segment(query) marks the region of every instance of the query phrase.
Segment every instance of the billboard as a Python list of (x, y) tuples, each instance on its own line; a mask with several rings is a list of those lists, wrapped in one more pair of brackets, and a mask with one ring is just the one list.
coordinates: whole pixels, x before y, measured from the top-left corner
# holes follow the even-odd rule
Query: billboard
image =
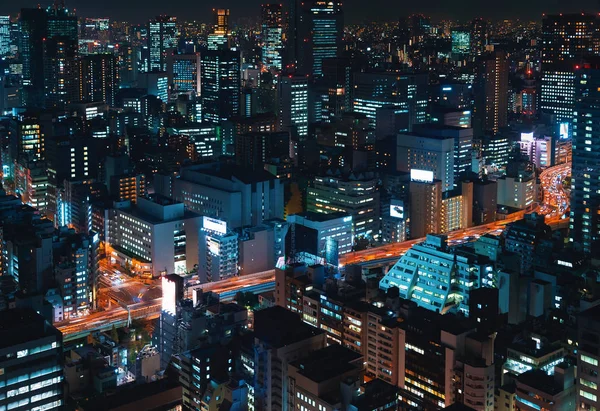
[(226, 234), (227, 230), (227, 223), (224, 221), (219, 220), (204, 216), (203, 219), (203, 228), (206, 230), (214, 232), (221, 234)]
[(433, 182), (434, 177), (434, 173), (432, 171), (415, 169), (411, 169), (410, 173), (411, 179), (411, 181), (420, 182), (426, 182), (430, 183)]
[(169, 313), (174, 314), (176, 313), (177, 285), (175, 281), (170, 281), (167, 277), (163, 276), (162, 279), (162, 310)]
[(565, 139), (569, 137), (570, 135), (570, 127), (569, 123), (560, 123), (559, 126), (559, 135), (560, 139)]
[(390, 204), (390, 216), (395, 218), (404, 219), (404, 207), (405, 206), (401, 205)]

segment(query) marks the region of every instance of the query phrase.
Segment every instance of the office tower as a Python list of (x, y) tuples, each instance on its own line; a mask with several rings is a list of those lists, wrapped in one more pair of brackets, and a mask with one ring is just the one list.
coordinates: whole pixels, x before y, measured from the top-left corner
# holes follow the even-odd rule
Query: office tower
[(299, 316), (281, 307), (272, 307), (255, 312), (254, 341), (254, 373), (253, 392), (255, 409), (260, 410), (282, 411), (288, 409), (288, 392), (294, 386), (290, 383), (288, 365), (292, 362), (308, 356), (311, 352), (324, 348), (326, 343), (324, 332), (302, 322)]
[(540, 103), (540, 110), (553, 114), (555, 124), (565, 123), (570, 127), (572, 122), (575, 99), (575, 67), (580, 64), (582, 59), (598, 54), (597, 34), (599, 29), (597, 15), (578, 13), (575, 14), (545, 15), (542, 24), (542, 47), (541, 51), (542, 69)]
[(137, 79), (138, 69), (138, 56), (134, 47), (130, 43), (122, 42), (119, 45), (117, 55), (117, 61), (119, 77), (119, 82), (121, 87), (124, 88), (132, 87)]
[(475, 18), (471, 23), (471, 31), (470, 35), (471, 45), (471, 54), (474, 56), (478, 56), (484, 53), (488, 40), (488, 31), (487, 22), (481, 18)]
[(44, 46), (44, 75), (45, 107), (64, 109), (71, 103), (79, 99), (78, 90), (77, 59), (78, 53), (78, 24), (76, 15), (67, 9), (59, 2), (55, 2), (54, 7), (48, 8), (47, 13), (46, 32), (43, 40)]
[(434, 181), (430, 171), (413, 169), (410, 185), (410, 236), (413, 238), (421, 238), (430, 233), (441, 233), (441, 224), (440, 211), (442, 208), (442, 183), (439, 179)]
[(102, 102), (107, 104), (111, 107), (115, 107), (115, 96), (119, 88), (119, 76), (117, 62), (117, 58), (112, 54), (95, 54), (91, 55), (83, 56), (79, 59), (79, 90), (80, 100), (86, 102)]
[[(349, 392), (358, 392), (363, 381), (364, 373), (363, 358), (361, 354), (341, 345), (335, 344), (310, 353), (304, 358), (290, 362), (287, 370), (290, 381), (293, 381), (287, 394), (290, 402), (290, 408), (295, 405), (294, 409), (335, 409), (339, 405), (343, 409), (350, 410), (354, 408), (350, 404), (352, 396), (339, 394)], [(326, 370), (322, 364), (327, 364)]]
[(526, 274), (533, 270), (535, 252), (542, 242), (551, 238), (551, 228), (545, 222), (544, 216), (535, 213), (531, 214), (526, 214), (523, 219), (509, 224), (504, 232), (505, 240), (505, 249), (510, 252), (514, 252), (520, 256), (520, 265), (521, 273)]
[(307, 190), (307, 211), (318, 213), (329, 214), (343, 212), (352, 217), (355, 238), (371, 238), (378, 235), (380, 203), (379, 194), (377, 189), (378, 179), (370, 173), (345, 176), (324, 175), (315, 177), (311, 186)]
[(472, 114), (471, 110), (466, 110), (447, 107), (438, 104), (431, 106), (430, 121), (433, 123), (441, 124), (446, 126), (466, 128), (471, 128), (472, 124)]
[[(386, 290), (391, 287), (398, 287), (401, 298), (408, 299), (429, 310), (444, 313), (450, 310), (457, 310), (469, 316), (469, 300), (470, 290), (487, 286), (492, 286), (493, 275), (491, 275), (494, 266), (486, 259), (479, 259), (475, 254), (449, 249), (446, 236), (441, 235), (427, 234), (425, 241), (411, 247), (390, 270), (380, 282), (380, 288)], [(465, 275), (460, 273), (468, 273), (469, 282), (458, 281), (457, 276)]]
[(96, 308), (98, 285), (98, 256), (99, 236), (93, 232), (88, 232), (77, 234), (72, 230), (62, 226), (53, 241), (54, 279), (63, 301), (63, 313), (65, 319), (86, 314), (91, 310)]
[(525, 160), (512, 160), (508, 162), (506, 174), (497, 180), (498, 196), (497, 201), (499, 205), (520, 209), (525, 209), (535, 202), (537, 195), (537, 190), (535, 174), (532, 163)]
[(202, 226), (199, 236), (199, 255), (198, 272), (199, 280), (203, 283), (228, 279), (237, 276), (239, 271), (238, 234), (229, 230), (225, 221), (219, 220), (204, 216), (202, 220)]
[(21, 156), (15, 163), (14, 179), (15, 187), (15, 192), (21, 196), (24, 203), (38, 209), (41, 215), (45, 215), (47, 204), (47, 190), (48, 180), (47, 165), (45, 161), (27, 156)]
[(263, 221), (278, 218), (283, 218), (284, 213), (283, 194), (283, 184), (271, 174), (263, 170), (257, 170), (253, 171), (239, 167), (216, 164), (199, 165), (182, 167), (180, 175), (176, 178), (172, 176), (156, 175), (154, 183), (156, 192), (172, 198), (185, 204), (186, 208), (197, 213), (222, 220), (227, 222), (228, 227), (234, 229), (246, 226), (259, 226)]
[[(454, 150), (455, 144), (455, 139), (453, 135), (438, 133), (428, 133), (422, 134), (417, 132), (408, 134), (402, 133), (397, 135), (397, 170), (404, 172), (411, 172), (411, 170), (424, 170), (432, 173), (432, 179), (439, 180), (442, 182), (442, 191), (445, 192), (453, 189), (455, 180), (455, 154)], [(455, 129), (455, 135), (460, 136), (466, 129)]]
[(598, 53), (598, 47), (600, 46), (597, 42), (596, 35), (600, 28), (598, 24), (598, 17), (594, 14), (575, 13), (575, 14), (545, 15), (542, 24), (542, 63), (557, 63), (565, 61), (570, 61)]
[(156, 277), (164, 273), (182, 273), (193, 270), (194, 266), (198, 264), (198, 239), (201, 217), (193, 212), (185, 210), (183, 203), (178, 203), (159, 195), (155, 195), (151, 198), (138, 198), (135, 206), (127, 201), (116, 204), (116, 208), (111, 210), (107, 221), (108, 231), (107, 242), (113, 250), (113, 255), (122, 266), (129, 266), (136, 271), (143, 272), (149, 272)]
[(453, 59), (458, 60), (464, 60), (471, 52), (471, 34), (469, 30), (465, 28), (456, 28), (452, 30), (452, 55)]
[(97, 177), (97, 164), (98, 154), (93, 139), (80, 136), (64, 136), (49, 139), (46, 145), (46, 156), (48, 168), (48, 178), (47, 199), (48, 205), (47, 216), (56, 223), (61, 213), (58, 197), (60, 189), (64, 187), (65, 180), (76, 181), (85, 181), (93, 179)]
[(469, 110), (471, 107), (471, 103), (473, 90), (471, 84), (459, 82), (450, 82), (446, 81), (435, 87), (432, 92), (432, 101), (441, 106), (454, 109), (458, 109)]
[(209, 50), (225, 50), (229, 49), (229, 37), (230, 33), (229, 28), (229, 23), (230, 9), (213, 9), (214, 24), (212, 33), (208, 35), (207, 46)]
[[(288, 215), (287, 219), (288, 223), (294, 225), (294, 230), (288, 231), (289, 241), (286, 241), (286, 247), (294, 244), (295, 250), (288, 250), (286, 254), (295, 253), (296, 258), (302, 260), (303, 254), (307, 256), (306, 260), (311, 258), (315, 261), (321, 258), (328, 264), (338, 265), (338, 256), (351, 252), (354, 242), (352, 217), (344, 213), (340, 213), (324, 214), (312, 212), (305, 212), (307, 213)], [(294, 240), (291, 239), (294, 234), (295, 236)]]
[(261, 34), (262, 64), (266, 69), (273, 68), (277, 70), (282, 70), (282, 64), (283, 32), (283, 17), (281, 4), (270, 3), (261, 6)]
[(508, 106), (508, 63), (505, 52), (500, 51), (496, 51), (480, 57), (477, 69), (478, 70), (474, 86), (475, 103), (474, 110), (474, 121), (480, 134), (488, 131), (496, 134), (503, 127), (507, 126)]
[(148, 94), (149, 95), (157, 97), (165, 105), (169, 100), (169, 77), (167, 72), (154, 71), (152, 72), (144, 73), (140, 73), (139, 77), (138, 86), (146, 89)]
[(542, 69), (540, 90), (541, 90), (539, 107), (542, 112), (547, 112), (553, 114), (555, 124), (567, 124), (567, 127), (571, 127), (573, 116), (576, 89), (575, 84), (575, 73), (573, 69), (573, 64), (567, 63), (562, 63), (552, 64), (548, 63), (543, 65), (544, 69)]
[(244, 167), (250, 169), (263, 169), (265, 164), (272, 159), (282, 160), (290, 158), (290, 137), (288, 132), (266, 132), (262, 133), (258, 132), (255, 133), (248, 133), (236, 136), (235, 147), (235, 159), (238, 166)]
[(600, 391), (598, 387), (597, 376), (600, 371), (600, 349), (599, 345), (600, 338), (599, 334), (600, 326), (600, 308), (597, 306), (583, 311), (578, 317), (578, 321), (577, 325), (578, 331), (577, 374), (577, 401), (576, 405), (577, 409), (588, 411), (596, 409), (600, 406)]
[(11, 25), (10, 16), (0, 16), (0, 58), (11, 54)]
[(308, 77), (292, 74), (283, 74), (279, 76), (278, 87), (278, 130), (289, 132), (293, 141), (296, 142), (304, 141), (308, 135)]
[(483, 160), (485, 161), (486, 166), (491, 167), (496, 169), (506, 167), (508, 163), (511, 150), (511, 144), (509, 141), (507, 136), (499, 134), (493, 135), (488, 133), (481, 140)]
[(322, 76), (323, 59), (337, 57), (342, 49), (344, 23), (343, 18), (342, 3), (337, 0), (327, 2), (320, 0), (309, 0), (301, 3), (299, 11), (300, 15), (297, 25), (295, 44), (297, 48), (294, 52), (296, 56), (296, 69), (300, 74), (318, 77)]
[(240, 76), (240, 55), (239, 51), (231, 50), (208, 50), (201, 55), (201, 88), (202, 110), (203, 120), (209, 122), (217, 124), (223, 121), (230, 119), (239, 115), (240, 106), (239, 102)]
[[(459, 126), (428, 124), (413, 127), (413, 134), (423, 137), (433, 137), (451, 138), (454, 140), (453, 151), (453, 161), (454, 187), (458, 187), (458, 182), (460, 178), (470, 172), (471, 168), (471, 155), (473, 148), (473, 129)], [(413, 167), (419, 169), (427, 169), (427, 167), (422, 167), (418, 164), (414, 164)], [(415, 155), (415, 151), (411, 151), (411, 155)], [(434, 178), (439, 178), (434, 172)]]
[(154, 20), (150, 20), (148, 27), (148, 38), (149, 58), (148, 71), (167, 71), (167, 54), (169, 50), (177, 47), (178, 38), (177, 21), (176, 17), (166, 16), (157, 16)]
[(24, 102), (27, 107), (42, 107), (44, 100), (45, 93), (44, 86), (44, 52), (47, 22), (47, 16), (46, 11), (40, 8), (34, 9), (22, 9), (20, 16), (20, 28), (21, 32), (19, 48), (23, 65), (23, 76)]
[(600, 233), (600, 193), (598, 195), (600, 174), (598, 166), (600, 147), (600, 128), (595, 123), (595, 119), (600, 116), (600, 70), (596, 64), (588, 68), (577, 71), (577, 90), (576, 115), (573, 120), (572, 169), (571, 191), (570, 232), (570, 241), (578, 245), (587, 253), (592, 253), (597, 250)]
[[(398, 346), (406, 348), (399, 350), (398, 364), (406, 364), (399, 367), (398, 385), (401, 389), (401, 397), (407, 396), (417, 401), (419, 408), (428, 409), (445, 408), (461, 410), (470, 409), (489, 411), (494, 410), (494, 382), (495, 378), (494, 351), (494, 336), (481, 335), (466, 319), (451, 314), (443, 315), (418, 307), (408, 311), (407, 318), (397, 324), (399, 331)], [(470, 408), (448, 407), (452, 404), (463, 404)]]
[(30, 309), (15, 309), (0, 311), (0, 321), (3, 325), (0, 336), (3, 342), (0, 349), (0, 368), (4, 371), (2, 387), (0, 389), (0, 409), (37, 409), (41, 410), (62, 409), (64, 405), (63, 360), (63, 347), (62, 334), (45, 320), (43, 316)]
[(173, 90), (178, 93), (194, 92), (196, 95), (200, 95), (201, 89), (201, 62), (200, 53), (193, 53), (191, 54), (169, 54), (168, 58), (170, 62), (168, 66), (171, 71), (170, 76), (170, 83), (173, 87)]
[(168, 365), (171, 361), (172, 355), (178, 353), (177, 344), (177, 333), (178, 321), (180, 317), (180, 308), (177, 303), (183, 300), (183, 277), (176, 274), (166, 274), (162, 279), (162, 294), (161, 309), (157, 342), (156, 346), (158, 347), (160, 354), (160, 363), (161, 369), (166, 369)]
[(41, 123), (41, 119), (33, 113), (26, 113), (19, 119), (18, 130), (18, 137), (17, 156), (33, 156), (34, 158), (41, 159), (45, 158), (45, 144), (46, 136)]
[(516, 392), (518, 393), (515, 403), (516, 409), (534, 409), (544, 407), (550, 411), (555, 410), (572, 409), (583, 410), (587, 409), (576, 404), (576, 387), (573, 382), (575, 379), (575, 367), (566, 360), (553, 368), (553, 375), (549, 375), (540, 370), (533, 370), (525, 373), (516, 378)]
[(497, 201), (497, 195), (498, 191), (497, 187), (497, 183), (489, 180), (483, 181), (478, 180), (474, 182), (473, 193), (473, 221), (475, 225), (490, 223), (496, 221)]
[(367, 72), (361, 72), (354, 75), (354, 88), (352, 92), (352, 110), (366, 115), (371, 121), (371, 125), (376, 129), (376, 113), (378, 108), (389, 105), (394, 105), (408, 113), (408, 131), (412, 130), (412, 124), (426, 123), (426, 113), (428, 102), (428, 75), (423, 73)]

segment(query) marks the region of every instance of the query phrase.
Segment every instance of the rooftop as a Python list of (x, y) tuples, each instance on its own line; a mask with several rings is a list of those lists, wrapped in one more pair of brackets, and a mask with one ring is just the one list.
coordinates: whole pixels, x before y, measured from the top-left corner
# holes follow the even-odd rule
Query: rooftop
[(311, 338), (317, 335), (323, 334), (323, 332), (301, 321), (299, 316), (279, 306), (275, 306), (263, 310), (257, 311), (254, 315), (255, 338), (265, 342), (273, 347), (278, 348), (293, 344), (300, 341)]
[(335, 344), (314, 352), (307, 357), (303, 359), (291, 362), (290, 365), (298, 369), (298, 373), (315, 382), (322, 382), (342, 375), (357, 368), (356, 361), (362, 358), (361, 354), (339, 345)]
[(40, 339), (53, 336), (58, 340), (62, 341), (62, 336), (60, 332), (52, 326), (39, 314), (31, 309), (21, 309), (17, 308), (0, 312), (0, 349), (34, 341)]

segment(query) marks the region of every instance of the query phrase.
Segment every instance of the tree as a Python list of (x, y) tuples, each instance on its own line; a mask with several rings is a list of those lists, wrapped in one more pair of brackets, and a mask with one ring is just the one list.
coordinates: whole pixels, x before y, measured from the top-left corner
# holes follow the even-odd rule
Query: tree
[(116, 329), (114, 324), (113, 324), (110, 335), (111, 339), (117, 343), (118, 345), (119, 341), (119, 335), (117, 329)]

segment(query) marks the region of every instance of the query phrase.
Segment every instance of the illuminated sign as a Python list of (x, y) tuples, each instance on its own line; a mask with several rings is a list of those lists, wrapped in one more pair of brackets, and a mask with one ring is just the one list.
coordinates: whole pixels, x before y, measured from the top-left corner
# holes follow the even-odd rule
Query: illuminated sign
[(352, 221), (352, 217), (350, 216), (346, 217), (344, 217), (343, 220), (343, 222), (350, 222)]
[(185, 274), (186, 272), (186, 260), (181, 260), (183, 261), (176, 261), (174, 264), (174, 272), (177, 274)]
[(534, 140), (534, 133), (532, 132), (530, 133), (521, 133), (521, 141), (524, 142), (533, 142)]
[(166, 277), (162, 277), (162, 310), (169, 313), (174, 314), (176, 313), (176, 283), (168, 280)]
[(208, 238), (207, 241), (208, 249), (211, 254), (217, 257), (220, 253), (220, 243), (216, 240), (212, 238)]
[(426, 182), (430, 183), (433, 182), (434, 177), (434, 173), (432, 171), (424, 170), (413, 169), (410, 171), (411, 181), (420, 182)]
[(404, 207), (401, 205), (397, 205), (391, 204), (390, 207), (390, 215), (391, 217), (403, 219), (404, 217)]
[(559, 135), (561, 139), (565, 139), (569, 137), (569, 123), (560, 123), (559, 128)]
[(222, 234), (226, 234), (227, 230), (227, 223), (224, 221), (219, 220), (204, 216), (203, 219), (203, 228), (206, 230), (211, 231)]

